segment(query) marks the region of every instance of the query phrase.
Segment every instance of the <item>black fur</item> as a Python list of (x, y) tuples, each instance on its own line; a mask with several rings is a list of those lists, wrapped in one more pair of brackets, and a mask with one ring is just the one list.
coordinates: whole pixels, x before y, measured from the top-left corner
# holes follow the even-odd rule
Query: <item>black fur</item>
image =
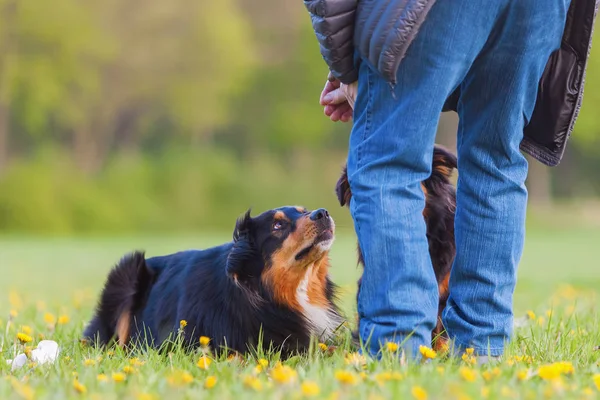
[(145, 302), (154, 279), (153, 271), (147, 268), (143, 252), (137, 252), (124, 256), (109, 274), (107, 279), (96, 310), (96, 314), (84, 332), (84, 338), (92, 341), (97, 340), (103, 343), (109, 342), (116, 334), (116, 326), (118, 318), (125, 312), (134, 312), (142, 307)]
[[(284, 212), (291, 222), (286, 232), (294, 232), (296, 220), (309, 214), (292, 206), (266, 212), (252, 219), (249, 211), (237, 221), (231, 242), (205, 250), (192, 250), (145, 259), (143, 253), (137, 252), (125, 257), (110, 274), (100, 300), (96, 313), (83, 335), (89, 340), (97, 339), (101, 345), (108, 344), (115, 335), (116, 318), (125, 310), (131, 310), (131, 337), (127, 339), (130, 344), (147, 344), (157, 347), (177, 334), (182, 319), (188, 324), (184, 329), (184, 342), (193, 347), (198, 345), (200, 336), (209, 336), (213, 348), (245, 352), (260, 345), (267, 349), (281, 350), (284, 357), (294, 352), (307, 349), (310, 342), (310, 332), (303, 314), (274, 300), (272, 287), (260, 278), (271, 267), (270, 257), (279, 247), (286, 236), (281, 231), (274, 235), (272, 231), (273, 218), (276, 211)], [(329, 301), (329, 311), (340, 315), (335, 303), (335, 285), (327, 278), (326, 297)]]

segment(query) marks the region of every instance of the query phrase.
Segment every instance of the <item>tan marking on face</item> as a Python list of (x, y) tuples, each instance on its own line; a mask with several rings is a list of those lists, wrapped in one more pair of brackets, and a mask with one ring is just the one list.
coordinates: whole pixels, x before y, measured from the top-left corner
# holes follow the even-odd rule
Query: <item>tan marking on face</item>
[(306, 208), (299, 206), (294, 207), (296, 208), (296, 209), (299, 213), (303, 213), (307, 212)]
[(326, 304), (327, 300), (325, 294), (328, 263), (328, 250), (324, 251), (314, 246), (307, 255), (300, 260), (295, 259), (296, 255), (313, 243), (318, 233), (318, 229), (308, 216), (297, 219), (296, 228), (283, 242), (281, 248), (272, 255), (269, 267), (262, 276), (263, 282), (272, 288), (275, 301), (300, 312), (302, 311), (296, 296), (296, 292), (300, 283), (305, 277), (307, 269), (312, 266), (312, 272), (309, 278), (307, 290), (310, 304), (319, 305)]
[(274, 215), (273, 219), (274, 218), (276, 220), (287, 219), (284, 212), (282, 211), (277, 211)]
[(116, 329), (118, 341), (119, 346), (124, 347), (129, 339), (130, 323), (131, 318), (129, 310), (122, 312), (117, 321)]

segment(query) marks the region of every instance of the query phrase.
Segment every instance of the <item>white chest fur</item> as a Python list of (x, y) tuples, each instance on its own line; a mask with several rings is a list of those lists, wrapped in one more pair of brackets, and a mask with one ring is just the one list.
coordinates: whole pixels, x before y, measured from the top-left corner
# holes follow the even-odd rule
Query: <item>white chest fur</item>
[(297, 288), (296, 294), (296, 298), (302, 309), (305, 317), (309, 325), (312, 334), (323, 340), (330, 338), (335, 330), (339, 327), (342, 322), (342, 318), (324, 307), (310, 303), (308, 293), (308, 287), (311, 275), (313, 274), (313, 268), (312, 266), (307, 269), (304, 277)]

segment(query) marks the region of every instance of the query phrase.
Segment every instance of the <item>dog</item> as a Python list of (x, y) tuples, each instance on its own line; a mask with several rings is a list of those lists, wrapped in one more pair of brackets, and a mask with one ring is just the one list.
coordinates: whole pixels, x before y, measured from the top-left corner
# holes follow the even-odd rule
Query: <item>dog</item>
[[(453, 261), (456, 253), (454, 231), (454, 223), (456, 204), (456, 193), (455, 188), (450, 179), (453, 172), (457, 167), (457, 157), (441, 146), (435, 145), (433, 155), (432, 172), (429, 178), (421, 183), (421, 187), (425, 195), (425, 206), (423, 212), (423, 216), (426, 222), (429, 251), (438, 284), (439, 292), (438, 316), (436, 326), (432, 333), (432, 347), (438, 350), (443, 348), (447, 342), (448, 337), (443, 326), (441, 316), (446, 304), (449, 295), (448, 284)], [(346, 164), (336, 185), (335, 191), (340, 205), (349, 207), (352, 196), (350, 185), (348, 181)], [(359, 245), (357, 245), (358, 257), (358, 264), (364, 266), (364, 260)], [(355, 341), (358, 341), (358, 332), (354, 330), (353, 335)], [(360, 291), (361, 277), (358, 282), (357, 301)]]
[(335, 223), (326, 209), (310, 211), (302, 207), (283, 207), (264, 212), (253, 218), (249, 210), (236, 221), (232, 241), (209, 249), (183, 251), (168, 255), (146, 258), (143, 252), (137, 251), (124, 256), (108, 275), (93, 317), (84, 331), (83, 340), (103, 345), (116, 341), (120, 347), (146, 343), (157, 348), (180, 333), (186, 346), (198, 346), (200, 336), (209, 336), (213, 348), (242, 353), (268, 346), (273, 350), (280, 350), (283, 357), (307, 350), (313, 337), (323, 341), (331, 338), (344, 321), (336, 303), (336, 287), (329, 277), (329, 251), (335, 238)]

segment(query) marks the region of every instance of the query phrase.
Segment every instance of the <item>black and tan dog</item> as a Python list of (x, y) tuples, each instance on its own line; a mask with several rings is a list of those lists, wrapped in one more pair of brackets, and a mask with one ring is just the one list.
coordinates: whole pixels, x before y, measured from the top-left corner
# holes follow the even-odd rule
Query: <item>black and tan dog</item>
[(343, 321), (335, 302), (335, 287), (328, 277), (328, 252), (334, 240), (335, 225), (327, 210), (321, 209), (310, 212), (302, 207), (284, 207), (264, 212), (252, 219), (249, 211), (237, 221), (231, 242), (205, 250), (192, 250), (147, 259), (141, 251), (125, 256), (109, 274), (94, 316), (84, 332), (84, 340), (104, 345), (115, 339), (123, 346), (132, 343), (146, 343), (157, 346), (176, 334), (183, 319), (187, 322), (184, 332), (184, 342), (193, 346), (198, 344), (200, 336), (211, 337), (211, 346), (241, 352), (260, 345), (282, 351), (283, 355), (308, 348), (311, 336), (324, 340), (330, 337)]
[[(456, 156), (437, 144), (434, 149), (432, 169), (432, 173), (429, 178), (422, 182), (421, 186), (425, 196), (425, 207), (423, 211), (423, 215), (426, 222), (429, 250), (439, 289), (439, 301), (437, 325), (432, 334), (433, 347), (439, 349), (446, 343), (447, 337), (441, 319), (442, 312), (445, 307), (448, 296), (448, 283), (451, 269), (455, 254), (454, 220), (456, 204), (455, 186), (449, 181), (453, 171), (458, 168)], [(336, 193), (341, 206), (349, 206), (352, 195), (348, 180), (346, 167), (344, 167), (342, 174), (336, 185)], [(358, 246), (358, 263), (365, 266), (360, 248)], [(358, 282), (358, 291), (360, 291), (361, 278)], [(358, 340), (358, 334), (354, 331), (354, 338)]]

